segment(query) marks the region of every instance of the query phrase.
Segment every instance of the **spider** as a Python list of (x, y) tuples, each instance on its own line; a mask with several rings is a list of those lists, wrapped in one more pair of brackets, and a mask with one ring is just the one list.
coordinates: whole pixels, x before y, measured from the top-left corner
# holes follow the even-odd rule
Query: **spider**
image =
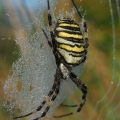
[(68, 78), (70, 78), (77, 86), (82, 92), (83, 93), (82, 98), (79, 105), (78, 106), (77, 110), (74, 112), (70, 112), (70, 113), (58, 116), (53, 116), (56, 118), (67, 116), (72, 114), (76, 112), (80, 112), (82, 108), (86, 101), (87, 91), (87, 87), (72, 71), (71, 73), (72, 68), (84, 62), (85, 62), (86, 59), (87, 49), (89, 45), (88, 42), (88, 33), (87, 24), (80, 12), (77, 8), (73, 0), (71, 0), (77, 12), (81, 19), (81, 25), (76, 23), (76, 21), (70, 18), (62, 18), (58, 20), (54, 29), (53, 31), (52, 22), (52, 18), (50, 8), (49, 0), (47, 0), (48, 12), (48, 18), (51, 41), (49, 39), (47, 35), (43, 29), (42, 30), (45, 36), (48, 41), (48, 43), (52, 50), (55, 57), (57, 67), (52, 88), (49, 92), (46, 98), (37, 109), (32, 112), (22, 116), (15, 117), (14, 119), (21, 118), (31, 115), (41, 110), (48, 100), (50, 100), (50, 102), (45, 109), (41, 116), (33, 120), (37, 120), (39, 119), (44, 118), (52, 105), (54, 101), (59, 94), (60, 84), (61, 86), (61, 81), (65, 80)]

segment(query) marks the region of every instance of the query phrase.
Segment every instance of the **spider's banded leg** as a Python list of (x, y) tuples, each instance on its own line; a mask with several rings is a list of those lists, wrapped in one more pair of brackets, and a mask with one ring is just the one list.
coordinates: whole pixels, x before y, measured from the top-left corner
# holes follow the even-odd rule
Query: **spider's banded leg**
[(50, 97), (56, 89), (56, 88), (59, 83), (56, 78), (54, 81), (54, 85), (53, 83), (52, 89), (48, 94), (46, 98), (37, 109), (32, 112), (22, 116), (15, 117), (14, 119), (16, 119), (26, 117), (35, 113), (41, 110), (42, 108), (45, 104), (50, 98)]
[(81, 14), (73, 0), (71, 0), (78, 14), (82, 20), (82, 26), (84, 33), (84, 37), (86, 44), (85, 43), (84, 48), (87, 48), (89, 46), (88, 41), (88, 33), (87, 24), (84, 18), (85, 17), (81, 15), (83, 14)]
[(83, 25), (81, 27), (83, 30), (84, 39), (86, 43), (85, 42), (84, 48), (88, 48), (89, 45), (88, 40), (88, 31), (87, 24), (83, 16), (82, 17), (82, 21), (81, 25)]
[[(53, 95), (51, 101), (50, 100), (50, 105), (46, 107), (45, 111), (43, 112), (41, 116), (35, 119), (36, 120), (40, 119), (40, 118), (45, 116), (49, 109), (52, 104), (53, 100), (54, 101), (58, 94), (59, 93), (60, 81), (62, 77), (62, 75), (60, 70), (59, 67), (56, 71), (54, 83), (52, 89), (49, 93), (47, 97), (49, 97), (49, 99), (47, 98), (49, 100), (51, 96), (52, 95)], [(52, 93), (56, 92), (55, 93), (55, 94)], [(47, 100), (46, 99), (46, 101), (47, 101)]]
[(84, 19), (83, 17), (82, 20), (82, 26), (84, 33), (83, 33), (84, 35), (84, 39), (86, 43), (85, 42), (84, 48), (88, 48), (89, 45), (88, 40), (88, 33), (87, 24), (85, 20)]
[(82, 92), (83, 93), (82, 98), (82, 99), (79, 106), (77, 110), (77, 112), (79, 112), (85, 103), (86, 102), (87, 90), (88, 92), (87, 87), (74, 73), (71, 72), (70, 75), (70, 77), (72, 80), (78, 87)]
[(50, 11), (50, 7), (49, 0), (47, 0), (48, 8), (48, 18), (49, 26), (50, 34), (52, 39), (53, 45), (54, 43), (54, 35), (52, 25), (52, 17)]
[(45, 31), (44, 30), (43, 28), (42, 30), (46, 38), (51, 49), (53, 49), (53, 46), (50, 40), (49, 40), (47, 35)]
[(42, 108), (49, 99), (50, 97), (53, 93), (56, 88), (57, 84), (56, 80), (53, 85), (52, 90), (49, 92), (47, 97), (46, 98), (37, 109), (32, 112), (22, 116), (15, 117), (14, 119), (16, 119), (26, 117), (35, 113), (41, 110)]
[(51, 100), (49, 105), (47, 106), (45, 110), (40, 117), (39, 117), (33, 120), (38, 120), (46, 115), (46, 114), (50, 108), (51, 105), (52, 107), (53, 102), (56, 98), (59, 93), (59, 90), (61, 81), (60, 81), (62, 77), (62, 74), (59, 68), (56, 70), (55, 79), (56, 82), (57, 80), (56, 89), (55, 87), (55, 92), (50, 100)]
[(49, 104), (45, 109), (45, 110), (40, 117), (38, 117), (35, 119), (32, 120), (38, 120), (44, 117), (45, 117), (45, 116), (52, 105), (54, 101), (59, 93), (60, 83), (60, 82), (59, 80), (56, 88), (55, 93), (52, 97), (49, 103)]
[(80, 112), (81, 108), (82, 108), (86, 101), (87, 91), (87, 87), (75, 74), (71, 72), (70, 75), (71, 80), (75, 83), (82, 92), (83, 93), (82, 98), (82, 99), (79, 106), (78, 105), (78, 109), (74, 112), (70, 112), (70, 113), (58, 116), (54, 116), (54, 118), (58, 118), (68, 116), (74, 114), (76, 112)]

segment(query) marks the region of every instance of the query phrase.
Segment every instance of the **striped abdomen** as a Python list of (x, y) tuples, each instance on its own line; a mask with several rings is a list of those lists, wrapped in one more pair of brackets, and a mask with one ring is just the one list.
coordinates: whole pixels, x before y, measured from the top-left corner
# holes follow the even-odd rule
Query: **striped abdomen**
[(83, 35), (80, 29), (79, 23), (78, 25), (75, 21), (68, 18), (65, 19), (61, 19), (57, 21), (59, 22), (57, 22), (55, 30), (54, 29), (55, 35), (55, 39), (57, 43), (57, 49), (58, 51), (62, 56), (67, 64), (73, 65), (77, 65), (84, 61), (86, 57), (86, 49), (84, 48), (85, 42), (83, 38)]

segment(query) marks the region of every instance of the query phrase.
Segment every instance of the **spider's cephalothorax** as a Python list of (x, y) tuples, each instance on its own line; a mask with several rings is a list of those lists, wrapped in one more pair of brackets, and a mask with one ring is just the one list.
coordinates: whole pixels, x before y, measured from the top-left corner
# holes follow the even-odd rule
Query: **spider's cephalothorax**
[[(78, 87), (82, 92), (83, 94), (77, 109), (75, 112), (73, 112), (66, 114), (58, 116), (53, 116), (56, 118), (67, 116), (72, 114), (76, 112), (79, 112), (85, 103), (86, 99), (87, 91), (87, 86), (72, 72), (71, 71), (72, 68), (82, 63), (86, 60), (87, 48), (89, 44), (88, 43), (88, 31), (86, 22), (84, 19), (84, 18), (78, 10), (73, 0), (71, 0), (73, 4), (76, 9), (78, 14), (81, 18), (81, 24), (77, 24), (76, 21), (69, 18), (65, 18), (61, 19), (58, 20), (54, 29), (53, 31), (51, 12), (50, 14), (50, 9), (49, 0), (47, 0), (48, 10), (48, 19), (51, 38), (51, 40), (50, 41), (45, 31), (42, 29), (45, 36), (48, 41), (48, 43), (52, 50), (56, 61), (57, 67), (55, 75), (54, 82), (52, 88), (45, 99), (37, 109), (32, 112), (22, 116), (16, 117), (15, 118), (15, 119), (25, 117), (35, 113), (41, 110), (43, 106), (48, 102), (46, 101), (50, 101), (50, 102), (45, 109), (41, 115), (35, 119), (33, 120), (37, 120), (46, 116), (47, 113), (52, 105), (52, 104), (56, 98), (59, 94), (59, 91), (62, 80), (67, 80), (65, 79), (70, 78)], [(71, 107), (72, 106), (66, 105), (63, 106), (67, 106)]]

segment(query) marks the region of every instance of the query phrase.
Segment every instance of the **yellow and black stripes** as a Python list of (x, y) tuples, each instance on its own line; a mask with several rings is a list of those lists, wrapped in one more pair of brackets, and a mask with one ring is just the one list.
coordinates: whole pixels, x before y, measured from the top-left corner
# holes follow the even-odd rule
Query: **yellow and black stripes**
[(65, 44), (60, 44), (59, 47), (60, 48), (65, 50), (69, 52), (77, 53), (81, 53), (85, 51), (84, 50), (83, 46), (73, 45), (74, 46)]
[(60, 31), (58, 34), (59, 37), (64, 38), (62, 37), (67, 38), (73, 38), (78, 40), (83, 38), (84, 37), (80, 34), (73, 31), (72, 32), (68, 31), (63, 32), (65, 31)]
[(77, 65), (81, 63), (85, 58), (86, 60), (86, 49), (84, 47), (85, 43), (82, 32), (81, 32), (79, 24), (78, 24), (73, 20), (66, 18), (62, 18), (64, 19), (59, 19), (55, 29), (55, 40), (57, 44), (57, 49), (58, 51), (61, 55), (67, 64), (73, 65)]
[(62, 28), (67, 29), (64, 31), (70, 31), (75, 32), (73, 31), (78, 32), (80, 33), (80, 29), (79, 24), (77, 24), (74, 20), (68, 19), (61, 19), (60, 21), (60, 18), (56, 26), (56, 30), (59, 26), (62, 30)]
[(55, 30), (55, 34), (56, 38), (55, 38), (58, 43), (57, 39), (62, 38), (60, 39), (65, 39), (63, 40), (67, 42), (64, 43), (71, 41), (73, 43), (77, 43), (77, 44), (85, 42), (83, 40), (83, 35), (81, 31), (80, 30), (80, 26), (72, 20), (70, 19), (65, 19), (67, 20), (63, 19), (65, 20), (59, 20), (59, 21), (56, 26)]

